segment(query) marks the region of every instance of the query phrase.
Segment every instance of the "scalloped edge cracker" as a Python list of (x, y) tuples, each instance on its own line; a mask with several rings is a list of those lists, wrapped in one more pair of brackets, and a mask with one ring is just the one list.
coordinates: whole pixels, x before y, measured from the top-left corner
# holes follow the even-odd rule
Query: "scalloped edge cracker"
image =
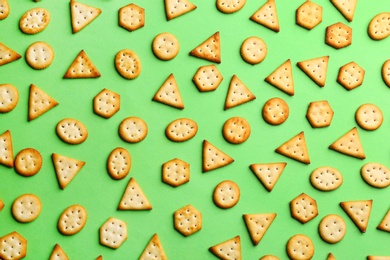
[(166, 260), (168, 259), (166, 255), (161, 242), (156, 232), (152, 237), (148, 243), (139, 259), (140, 260), (156, 260), (154, 259), (162, 260)]
[(0, 164), (12, 168), (14, 165), (14, 156), (13, 152), (12, 139), (11, 133), (8, 129), (7, 131), (0, 135)]
[(356, 126), (349, 131), (329, 146), (329, 149), (331, 149), (340, 153), (353, 157), (360, 159), (365, 159), (366, 157), (359, 136)]
[(16, 52), (0, 42), (0, 66), (4, 65), (19, 59), (21, 58), (21, 55)]
[(281, 163), (276, 163), (256, 164), (252, 164), (251, 163), (250, 168), (254, 174), (255, 174), (258, 179), (269, 192), (271, 192), (274, 187), (275, 186), (287, 163), (283, 162), (279, 162)]
[(59, 154), (53, 153), (52, 155), (52, 159), (56, 174), (59, 185), (61, 189), (65, 189), (78, 173), (83, 167), (85, 164), (85, 162), (81, 161), (68, 157)]
[(276, 32), (280, 32), (280, 27), (278, 19), (277, 11), (276, 7), (275, 0), (268, 0), (264, 5), (260, 7), (260, 9), (255, 12), (250, 18), (253, 21), (270, 29)]
[(84, 50), (81, 50), (68, 69), (63, 78), (73, 78), (71, 79), (79, 78), (96, 78), (101, 76), (101, 74), (100, 73), (92, 62), (87, 55)]
[(297, 66), (311, 79), (319, 86), (322, 87), (325, 85), (327, 72), (328, 64), (329, 60), (329, 56), (322, 56), (324, 57), (320, 57), (308, 60), (302, 61), (297, 63)]
[(166, 16), (168, 21), (178, 17), (196, 9), (198, 7), (195, 5), (187, 0), (165, 0), (165, 8)]
[(71, 19), (72, 27), (72, 33), (76, 33), (83, 29), (100, 15), (102, 11), (101, 9), (94, 7), (72, 0), (70, 2)]
[(234, 162), (234, 159), (233, 159), (228, 155), (223, 152), (213, 145), (206, 140), (203, 141), (202, 166), (202, 170), (203, 172), (207, 172), (225, 166)]
[(134, 178), (131, 178), (124, 192), (121, 200), (118, 206), (118, 210), (151, 210), (152, 206), (141, 188)]
[(158, 102), (162, 103), (169, 106), (180, 109), (184, 109), (184, 104), (178, 87), (177, 83), (173, 74), (170, 74), (163, 84), (159, 89), (154, 96), (152, 100)]
[(291, 96), (295, 95), (294, 94), (294, 82), (293, 78), (291, 62), (290, 59), (288, 59), (271, 73), (268, 77), (265, 78), (265, 81)]
[(300, 132), (300, 133), (284, 143), (274, 151), (278, 153), (302, 163), (306, 164), (310, 164), (310, 159), (304, 135), (304, 131)]
[(242, 259), (241, 252), (241, 247), (240, 236), (236, 236), (236, 237), (230, 239), (210, 247), (209, 251), (219, 258), (228, 260), (232, 259), (236, 260), (240, 260)]
[(372, 200), (358, 200), (354, 201), (350, 201), (340, 202), (340, 205), (345, 212), (359, 229), (362, 233), (365, 233), (368, 225), (371, 211), (372, 207)]
[(264, 213), (262, 214), (243, 214), (243, 217), (248, 231), (252, 241), (253, 245), (257, 246), (267, 231), (277, 215), (276, 213)]
[(28, 116), (28, 121), (31, 121), (37, 118), (54, 107), (58, 105), (58, 102), (41, 89), (36, 86), (37, 85), (31, 84), (30, 87), (29, 99)]
[(220, 42), (220, 33), (216, 32), (202, 43), (195, 48), (190, 52), (190, 55), (195, 57), (213, 62), (217, 63), (221, 63)]
[(253, 100), (256, 99), (255, 95), (251, 92), (243, 82), (235, 75), (234, 74), (231, 80), (226, 98), (225, 105), (224, 109), (226, 110)]

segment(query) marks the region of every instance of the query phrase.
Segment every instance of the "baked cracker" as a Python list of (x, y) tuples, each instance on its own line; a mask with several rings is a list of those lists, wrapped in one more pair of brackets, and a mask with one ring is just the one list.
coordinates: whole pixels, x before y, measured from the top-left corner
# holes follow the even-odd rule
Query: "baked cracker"
[(31, 84), (30, 87), (29, 100), (28, 117), (28, 121), (34, 120), (35, 119), (59, 104), (59, 103), (45, 92), (33, 84)]
[(325, 86), (327, 72), (329, 57), (330, 56), (324, 56), (322, 57), (316, 58), (299, 62), (297, 64), (300, 69), (318, 85), (321, 87)]
[(310, 160), (308, 151), (305, 138), (304, 136), (304, 132), (302, 130), (302, 132), (292, 138), (288, 141), (284, 143), (274, 151), (278, 153), (295, 160), (301, 162), (305, 164), (310, 164)]
[(336, 259), (332, 253), (329, 253), (327, 257), (327, 260), (336, 260)]
[(369, 220), (372, 207), (372, 200), (358, 200), (356, 201), (352, 201), (340, 202), (340, 205), (342, 208), (351, 219), (354, 223), (359, 229), (362, 233), (366, 232), (366, 229), (368, 225)]
[(168, 259), (163, 248), (163, 247), (157, 234), (154, 234), (145, 248), (142, 254), (139, 259), (140, 260), (154, 260), (156, 259), (161, 260), (166, 260)]
[(76, 33), (83, 29), (102, 13), (101, 9), (94, 7), (78, 2), (74, 1), (76, 0), (71, 0), (70, 3), (71, 18), (72, 26), (72, 33)]
[(263, 185), (269, 192), (271, 192), (278, 180), (284, 169), (286, 165), (285, 161), (279, 163), (257, 164), (252, 164), (251, 163), (250, 168), (252, 171)]
[(10, 10), (9, 5), (7, 0), (0, 0), (0, 20), (2, 20), (8, 17), (8, 16), (10, 12)]
[(251, 20), (264, 26), (276, 32), (280, 32), (280, 29), (275, 1), (276, 0), (268, 0), (264, 5), (260, 7), (260, 9), (255, 12), (250, 18)]
[(354, 14), (358, 0), (331, 0), (332, 4), (336, 7), (345, 18), (350, 22), (353, 20)]
[(82, 168), (85, 164), (85, 162), (81, 161), (61, 155), (53, 153), (52, 155), (52, 159), (54, 166), (59, 185), (61, 189), (65, 189), (69, 184)]
[(121, 200), (118, 206), (118, 210), (151, 210), (152, 206), (143, 191), (134, 178), (131, 178), (125, 190)]
[(235, 75), (233, 75), (232, 80), (231, 78), (230, 84), (226, 98), (225, 105), (224, 109), (227, 110), (228, 109), (256, 99), (255, 95), (251, 92), (243, 82)]
[(4, 165), (8, 167), (13, 167), (14, 165), (14, 156), (13, 152), (12, 139), (11, 133), (8, 129), (7, 131), (0, 135), (0, 164)]
[(216, 32), (206, 40), (191, 51), (190, 54), (191, 55), (195, 57), (217, 63), (221, 63), (220, 44), (220, 33)]
[(264, 214), (243, 214), (243, 216), (244, 220), (252, 241), (253, 245), (258, 245), (261, 240), (274, 220), (277, 214), (275, 213), (266, 213)]
[(365, 159), (366, 157), (363, 148), (362, 144), (361, 144), (357, 129), (356, 127), (355, 127), (341, 137), (328, 147), (331, 149), (340, 153), (360, 159)]
[(96, 78), (101, 76), (101, 74), (100, 73), (92, 62), (87, 55), (83, 49), (77, 56), (68, 69), (63, 78)]
[(379, 225), (377, 227), (378, 231), (379, 230), (390, 232), (390, 210), (388, 210), (386, 214), (383, 218)]
[(175, 78), (173, 74), (170, 74), (163, 84), (159, 89), (154, 96), (152, 100), (155, 101), (162, 103), (166, 105), (180, 109), (184, 109), (184, 104), (177, 84)]
[(197, 6), (187, 0), (165, 0), (165, 6), (166, 16), (168, 21), (175, 18), (194, 10), (198, 7)]
[(25, 238), (15, 231), (13, 232), (8, 234), (0, 238), (0, 259), (8, 260), (10, 259), (15, 260), (22, 259), (26, 256), (27, 250), (27, 245), (28, 241)]
[(9, 48), (7, 46), (0, 42), (0, 66), (1, 66), (19, 59), (21, 58), (21, 55)]
[(291, 96), (295, 95), (294, 94), (294, 84), (292, 72), (292, 68), (290, 59), (286, 61), (274, 71), (266, 78), (265, 77), (265, 81), (272, 85)]
[(217, 148), (206, 140), (204, 140), (203, 145), (203, 157), (202, 155), (203, 163), (202, 172), (207, 172), (227, 165), (235, 161), (229, 156)]
[(59, 244), (56, 244), (53, 250), (49, 259), (50, 260), (69, 260), (68, 256), (66, 254), (60, 246)]
[(240, 235), (235, 237), (228, 240), (218, 244), (210, 247), (209, 250), (212, 253), (216, 256), (221, 259), (230, 260), (240, 260), (242, 259), (241, 254), (241, 250)]

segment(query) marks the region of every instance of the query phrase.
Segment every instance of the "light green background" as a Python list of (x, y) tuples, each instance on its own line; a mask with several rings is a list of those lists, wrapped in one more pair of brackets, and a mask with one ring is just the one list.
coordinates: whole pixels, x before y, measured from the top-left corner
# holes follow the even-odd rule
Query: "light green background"
[[(23, 235), (28, 241), (27, 259), (48, 259), (55, 244), (59, 243), (71, 259), (94, 259), (100, 254), (105, 259), (137, 259), (153, 234), (158, 233), (169, 259), (216, 259), (207, 248), (237, 235), (241, 236), (243, 259), (257, 259), (266, 254), (274, 254), (286, 260), (285, 246), (291, 236), (298, 233), (306, 234), (313, 240), (315, 247), (314, 259), (326, 259), (328, 252), (333, 252), (337, 259), (363, 259), (368, 255), (390, 255), (390, 234), (375, 229), (390, 206), (390, 188), (378, 189), (368, 186), (359, 175), (361, 166), (369, 162), (378, 162), (390, 166), (389, 154), (390, 122), (389, 90), (381, 78), (381, 66), (390, 56), (389, 39), (374, 41), (367, 36), (367, 25), (377, 13), (390, 10), (389, 0), (359, 1), (353, 22), (349, 23), (328, 0), (316, 0), (323, 8), (323, 22), (309, 32), (295, 24), (295, 11), (304, 1), (278, 0), (277, 5), (281, 29), (278, 34), (248, 19), (265, 1), (248, 1), (243, 9), (233, 14), (222, 14), (216, 9), (214, 0), (192, 0), (198, 7), (195, 11), (168, 22), (165, 17), (163, 1), (149, 0), (135, 0), (134, 3), (144, 8), (146, 13), (146, 27), (131, 33), (118, 26), (118, 8), (131, 3), (123, 0), (86, 0), (82, 2), (101, 8), (103, 13), (81, 32), (72, 35), (68, 0), (43, 0), (38, 3), (27, 0), (9, 0), (11, 11), (9, 17), (0, 22), (0, 41), (24, 56), (25, 51), (34, 41), (45, 41), (54, 48), (55, 58), (51, 66), (43, 71), (32, 70), (23, 59), (0, 67), (0, 83), (10, 83), (18, 88), (20, 96), (19, 104), (12, 112), (0, 115), (0, 132), (11, 130), (15, 155), (27, 146), (41, 151), (44, 165), (38, 175), (28, 178), (20, 176), (12, 169), (0, 166), (0, 197), (6, 205), (0, 213), (0, 236), (16, 231)], [(363, 161), (328, 150), (329, 145), (356, 125), (354, 113), (362, 103), (374, 103), (382, 109), (385, 119), (381, 128), (372, 132), (358, 129), (367, 158)], [(222, 63), (218, 67), (224, 78), (216, 92), (200, 93), (191, 80), (197, 69), (209, 62), (189, 56), (188, 52), (218, 30), (221, 34)], [(81, 232), (71, 237), (61, 236), (56, 227), (59, 216), (66, 207), (76, 203), (84, 205), (88, 212), (88, 222)], [(153, 205), (153, 210), (140, 212), (115, 210), (130, 177), (135, 177)], [(111, 216), (127, 221), (129, 238), (119, 249), (113, 250), (99, 245), (98, 228)], [(40, 197), (43, 205), (41, 215), (32, 223), (22, 224), (15, 221), (10, 214), (13, 200), (23, 193), (34, 193)], [(86, 161), (84, 168), (65, 190), (59, 189), (51, 159), (52, 152)], [(173, 212), (190, 203), (203, 213), (203, 229), (190, 237), (184, 237), (173, 229)], [(34, 121), (27, 122), (28, 90), (31, 82), (41, 88), (58, 101), (59, 105)], [(191, 164), (191, 182), (175, 189), (161, 182), (161, 164), (176, 157)], [(373, 199), (373, 208), (367, 232), (362, 234), (339, 206), (339, 201)], [(311, 165), (304, 165), (275, 153), (274, 149), (301, 131), (305, 131), (311, 161)], [(75, 146), (64, 143), (56, 136), (55, 126), (64, 117), (73, 117), (84, 123), (90, 133), (86, 142)], [(242, 213), (260, 213), (277, 212), (277, 217), (258, 246), (253, 246), (242, 218)], [(320, 239), (317, 230), (320, 220), (329, 213), (341, 214), (347, 225), (347, 235), (336, 245), (327, 244)], [(309, 177), (312, 170), (325, 165), (335, 167), (343, 174), (344, 184), (333, 192), (321, 192), (310, 186)], [(127, 179), (115, 181), (108, 176), (105, 166), (107, 158), (112, 149), (119, 146), (124, 147), (131, 153), (133, 164)], [(142, 61), (142, 73), (136, 80), (124, 80), (114, 69), (114, 55), (124, 47), (135, 51)], [(249, 169), (249, 164), (287, 161), (285, 170), (272, 192), (268, 193)], [(51, 22), (44, 31), (35, 35), (24, 35), (18, 28), (18, 22), (24, 12), (35, 7), (45, 7), (51, 14)], [(287, 59), (292, 59), (296, 94), (291, 97), (263, 81), (266, 76)], [(201, 151), (204, 138), (235, 159), (232, 165), (207, 173), (201, 173)], [(137, 144), (129, 144), (122, 141), (116, 132), (120, 123), (127, 116), (139, 116), (148, 123), (149, 133), (145, 140)], [(84, 49), (103, 76), (97, 79), (61, 79), (78, 52)], [(175, 75), (185, 106), (185, 110), (178, 110), (150, 100), (171, 72)], [(212, 193), (215, 186), (226, 178), (235, 181), (241, 189), (241, 199), (235, 207), (224, 211), (212, 203)], [(181, 50), (174, 60), (166, 62), (157, 60), (150, 49), (153, 37), (162, 32), (171, 32), (179, 39)], [(92, 112), (92, 100), (104, 87), (121, 94), (121, 110), (110, 119), (103, 119)], [(320, 215), (304, 225), (290, 217), (289, 202), (303, 192), (317, 200)], [(250, 123), (252, 132), (248, 141), (240, 145), (229, 144), (223, 138), (221, 132), (224, 121), (233, 116), (243, 116)], [(199, 131), (193, 139), (183, 143), (173, 143), (164, 136), (165, 128), (171, 121), (181, 117), (190, 117), (198, 123)], [(262, 121), (261, 112), (263, 104), (271, 97), (282, 97), (290, 106), (290, 118), (281, 126), (271, 126)], [(235, 73), (257, 97), (255, 101), (224, 111), (224, 103), (230, 80)], [(305, 117), (309, 102), (327, 99), (335, 113), (330, 128), (312, 129)], [(330, 55), (326, 86), (321, 89), (294, 64), (299, 61), (324, 56)], [(261, 64), (253, 66), (242, 61), (239, 51), (241, 43), (249, 36), (260, 36), (268, 45), (268, 55)], [(347, 91), (336, 82), (339, 67), (351, 61), (356, 62), (367, 71), (363, 85), (353, 91)], [(324, 43), (326, 27), (340, 21), (353, 28), (353, 44), (347, 48), (336, 50)]]

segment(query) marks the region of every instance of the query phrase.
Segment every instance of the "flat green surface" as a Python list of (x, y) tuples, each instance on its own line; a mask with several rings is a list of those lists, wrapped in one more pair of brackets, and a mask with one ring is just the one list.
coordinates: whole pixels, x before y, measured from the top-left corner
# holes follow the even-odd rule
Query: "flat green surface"
[[(207, 248), (237, 235), (241, 237), (243, 259), (257, 259), (266, 254), (275, 254), (281, 259), (288, 258), (285, 249), (287, 241), (293, 234), (302, 233), (308, 235), (315, 245), (314, 259), (326, 259), (328, 252), (333, 252), (337, 259), (363, 259), (368, 255), (390, 255), (390, 234), (375, 229), (390, 206), (390, 188), (377, 189), (365, 184), (360, 175), (360, 168), (367, 162), (379, 162), (390, 167), (389, 151), (390, 123), (389, 89), (381, 79), (381, 66), (390, 56), (389, 39), (374, 42), (367, 34), (367, 25), (377, 13), (390, 10), (389, 0), (359, 1), (353, 22), (349, 23), (328, 0), (316, 0), (323, 8), (323, 22), (310, 31), (295, 25), (295, 11), (304, 1), (277, 0), (277, 5), (281, 31), (276, 33), (248, 19), (265, 1), (248, 1), (241, 11), (228, 15), (220, 13), (215, 6), (215, 1), (193, 0), (198, 9), (168, 22), (165, 17), (163, 1), (147, 0), (133, 2), (146, 10), (146, 27), (131, 33), (118, 26), (118, 9), (130, 3), (123, 0), (85, 0), (84, 3), (101, 8), (103, 13), (80, 33), (71, 34), (69, 0), (43, 0), (38, 3), (26, 0), (9, 0), (11, 11), (9, 17), (0, 22), (0, 41), (23, 56), (29, 45), (36, 41), (45, 41), (54, 48), (55, 58), (51, 66), (41, 71), (32, 70), (23, 59), (0, 67), (0, 83), (10, 83), (18, 88), (20, 96), (19, 104), (12, 112), (0, 115), (0, 134), (9, 129), (12, 135), (15, 155), (28, 146), (41, 151), (44, 165), (38, 175), (28, 178), (19, 175), (12, 169), (0, 166), (0, 197), (6, 205), (0, 213), (0, 237), (16, 230), (28, 240), (27, 259), (48, 259), (55, 244), (59, 243), (71, 259), (94, 259), (100, 254), (105, 259), (137, 259), (153, 234), (158, 233), (169, 259), (216, 259)], [(367, 157), (362, 161), (327, 149), (332, 142), (357, 125), (354, 118), (355, 111), (362, 103), (374, 103), (382, 109), (385, 119), (380, 129), (370, 132), (357, 128)], [(211, 63), (188, 55), (189, 51), (217, 31), (221, 34), (222, 63), (218, 67), (224, 78), (216, 92), (200, 93), (191, 81), (198, 67)], [(59, 234), (56, 227), (59, 216), (66, 207), (76, 203), (83, 205), (88, 210), (88, 221), (81, 233), (68, 237)], [(119, 249), (113, 250), (99, 245), (98, 228), (111, 216), (127, 221), (129, 238)], [(191, 204), (203, 213), (203, 229), (190, 237), (184, 237), (173, 229), (173, 212), (187, 204)], [(117, 206), (130, 177), (135, 177), (153, 205), (152, 211), (116, 211)], [(23, 225), (14, 220), (11, 214), (12, 203), (20, 194), (33, 193), (40, 197), (43, 205), (42, 214), (33, 222)], [(59, 188), (51, 159), (52, 152), (86, 161), (86, 165), (64, 191)], [(161, 164), (176, 157), (191, 164), (191, 182), (175, 189), (161, 182)], [(33, 121), (27, 122), (28, 90), (32, 82), (58, 101), (60, 105)], [(64, 117), (73, 117), (84, 123), (90, 133), (85, 143), (74, 146), (62, 142), (55, 134), (55, 125)], [(358, 200), (373, 199), (372, 213), (366, 234), (362, 234), (339, 206), (339, 201)], [(311, 165), (304, 165), (275, 153), (274, 149), (301, 131), (305, 132), (311, 160)], [(242, 218), (242, 213), (261, 213), (276, 212), (277, 217), (258, 246), (253, 246)], [(326, 165), (335, 167), (343, 174), (344, 184), (333, 192), (321, 192), (312, 187), (309, 181), (310, 174), (315, 168)], [(35, 7), (45, 7), (51, 14), (51, 22), (43, 32), (35, 35), (24, 35), (17, 27), (23, 12)], [(347, 225), (347, 234), (340, 243), (332, 245), (321, 240), (317, 231), (320, 220), (332, 212), (343, 217)], [(265, 82), (264, 78), (288, 58), (292, 60), (296, 94), (292, 98)], [(272, 192), (268, 193), (249, 169), (249, 164), (286, 161), (287, 166)], [(118, 181), (111, 179), (106, 170), (106, 161), (111, 150), (119, 146), (126, 148), (131, 154), (133, 163), (130, 173), (125, 179)], [(136, 80), (125, 80), (116, 71), (114, 65), (115, 54), (124, 47), (135, 51), (142, 61), (142, 73)], [(120, 122), (128, 116), (138, 116), (145, 120), (149, 128), (149, 133), (145, 140), (137, 144), (124, 143), (116, 133)], [(204, 138), (235, 159), (234, 163), (226, 167), (206, 173), (201, 172), (201, 151)], [(170, 73), (174, 74), (184, 101), (185, 110), (178, 110), (150, 100)], [(250, 123), (252, 131), (249, 140), (239, 146), (226, 143), (221, 133), (224, 122), (232, 116), (243, 116)], [(167, 62), (158, 60), (150, 50), (153, 37), (162, 32), (172, 32), (179, 40), (181, 48), (177, 58)], [(290, 217), (289, 202), (303, 192), (317, 200), (320, 215), (304, 225)], [(121, 94), (121, 110), (109, 120), (93, 114), (92, 100), (104, 87)], [(61, 79), (75, 57), (83, 48), (103, 76), (97, 79)], [(164, 136), (165, 128), (171, 121), (181, 117), (190, 117), (198, 123), (199, 131), (193, 139), (183, 143), (173, 143)], [(213, 189), (220, 182), (227, 179), (235, 181), (241, 189), (241, 199), (235, 207), (225, 210), (216, 207), (212, 200)], [(261, 118), (261, 110), (264, 103), (271, 97), (282, 97), (290, 106), (290, 118), (281, 126), (270, 126)], [(297, 61), (330, 55), (326, 86), (321, 89), (295, 65)], [(256, 100), (228, 110), (223, 110), (227, 90), (233, 73), (237, 75), (256, 96)], [(321, 129), (312, 129), (305, 116), (309, 102), (327, 99), (335, 113), (331, 126)], [(268, 55), (261, 64), (253, 66), (241, 60), (239, 49), (242, 42), (249, 36), (260, 36), (268, 45)], [(353, 28), (353, 44), (347, 48), (336, 50), (324, 43), (326, 27), (340, 21)], [(339, 67), (351, 61), (358, 63), (366, 72), (363, 85), (351, 91), (346, 91), (336, 80)]]

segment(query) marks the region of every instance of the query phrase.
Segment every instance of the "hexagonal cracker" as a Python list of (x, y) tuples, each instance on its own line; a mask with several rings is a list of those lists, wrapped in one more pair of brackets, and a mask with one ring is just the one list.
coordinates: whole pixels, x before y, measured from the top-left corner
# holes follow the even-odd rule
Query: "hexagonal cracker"
[(14, 232), (8, 234), (0, 238), (0, 259), (11, 259), (15, 260), (24, 258), (26, 256), (27, 250), (27, 240), (24, 238), (18, 233), (14, 231)]
[(174, 212), (174, 226), (176, 230), (180, 233), (185, 236), (188, 236), (193, 234), (198, 231), (202, 228), (202, 214), (195, 208), (191, 205), (189, 204), (178, 210)]
[(104, 89), (94, 97), (93, 103), (94, 109), (94, 113), (105, 118), (109, 118), (113, 116), (120, 108), (120, 95), (107, 89)]
[(322, 7), (317, 4), (312, 2), (309, 0), (308, 1), (302, 4), (296, 11), (296, 23), (300, 26), (309, 30), (313, 29), (317, 25), (322, 22)]
[(331, 25), (326, 28), (326, 33), (325, 40), (326, 44), (327, 44), (332, 47), (338, 49), (351, 45), (352, 41), (352, 28), (340, 22), (337, 23), (332, 25)]
[(188, 163), (177, 158), (174, 159), (164, 163), (162, 166), (162, 181), (165, 183), (174, 187), (177, 187), (185, 183), (189, 182), (190, 178), (190, 166)]
[(345, 66), (340, 67), (338, 76), (337, 81), (339, 83), (347, 90), (351, 90), (359, 86), (363, 83), (365, 72), (365, 70), (359, 66), (359, 65), (354, 62), (350, 62), (350, 63), (343, 65)]
[(143, 27), (145, 23), (145, 13), (144, 9), (134, 4), (129, 4), (119, 9), (119, 25), (125, 29), (129, 31), (133, 31)]
[(99, 235), (100, 233), (100, 244), (101, 244), (110, 248), (116, 249), (120, 247), (123, 242), (127, 239), (127, 225), (124, 221), (111, 217), (100, 227)]
[(303, 224), (307, 223), (309, 221), (318, 215), (318, 209), (316, 201), (305, 193), (303, 193), (297, 197), (290, 202), (290, 206), (291, 216)]
[(219, 71), (215, 65), (210, 65), (206, 66), (203, 66), (198, 69), (193, 78), (193, 81), (197, 87), (200, 92), (214, 91), (220, 84), (222, 82), (223, 78), (222, 74)]
[(316, 102), (311, 102), (308, 108), (306, 116), (310, 124), (313, 128), (318, 128), (330, 126), (334, 113), (328, 102), (329, 101), (314, 101)]

